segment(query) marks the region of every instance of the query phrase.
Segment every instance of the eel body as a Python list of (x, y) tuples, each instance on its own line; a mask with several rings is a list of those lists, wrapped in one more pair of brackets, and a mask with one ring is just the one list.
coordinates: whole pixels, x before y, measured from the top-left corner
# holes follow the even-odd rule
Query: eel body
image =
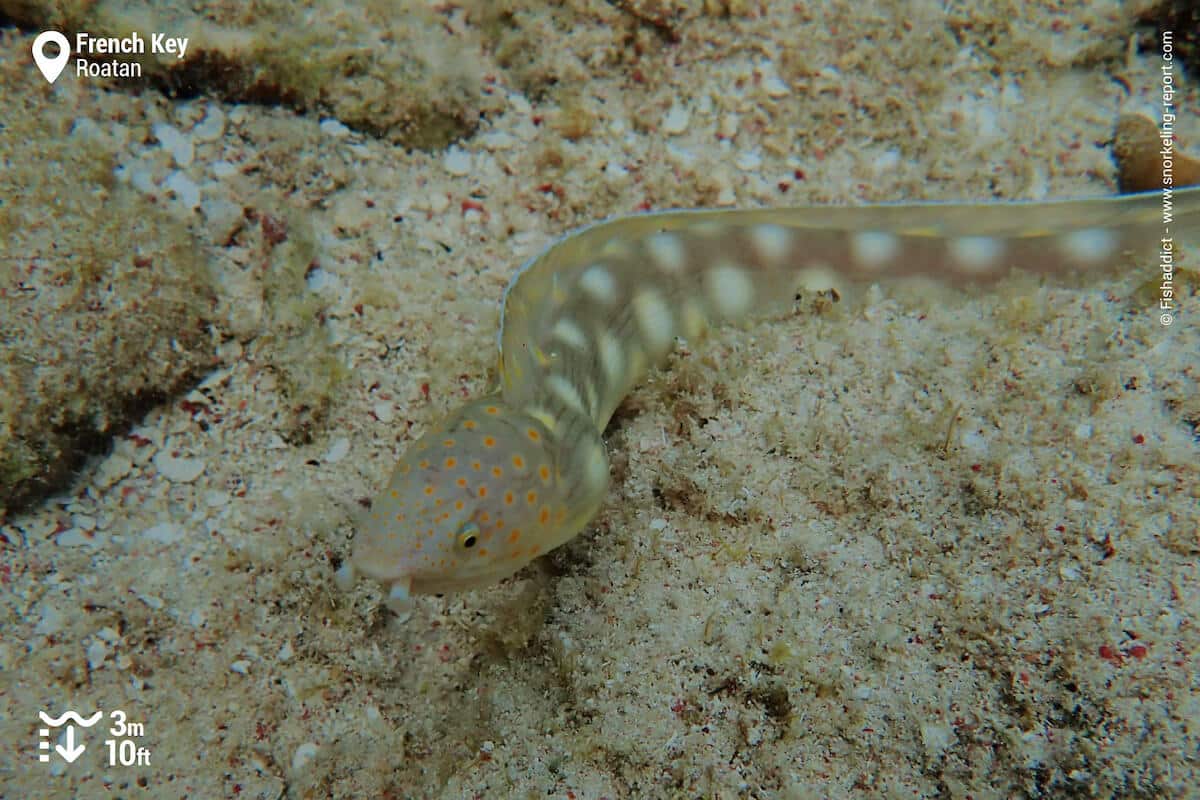
[[(453, 592), (495, 582), (577, 535), (598, 511), (608, 487), (609, 467), (602, 432), (618, 404), (640, 378), (672, 349), (677, 338), (694, 339), (712, 325), (734, 322), (791, 302), (796, 289), (827, 290), (911, 275), (954, 284), (987, 284), (1018, 270), (1053, 275), (1126, 267), (1156, 272), (1164, 227), (1162, 193), (1152, 193), (1067, 201), (679, 211), (643, 214), (601, 222), (560, 239), (523, 266), (504, 292), (498, 387), (444, 418), (403, 454), (389, 482), (359, 522), (352, 557), (338, 575), (344, 585), (360, 573), (385, 585), (390, 607), (403, 610), (412, 594)], [(1200, 187), (1174, 192), (1172, 229), (1200, 231)]]

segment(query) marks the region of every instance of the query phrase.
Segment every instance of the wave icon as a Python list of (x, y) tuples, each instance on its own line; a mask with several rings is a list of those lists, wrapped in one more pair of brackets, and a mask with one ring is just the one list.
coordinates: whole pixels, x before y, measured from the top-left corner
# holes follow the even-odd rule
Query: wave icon
[(93, 716), (86, 720), (74, 711), (67, 711), (57, 718), (49, 716), (44, 712), (39, 712), (40, 719), (47, 725), (53, 727), (57, 727), (61, 725), (66, 721), (70, 720), (82, 727), (90, 727), (96, 723), (102, 716), (102, 711), (98, 710)]

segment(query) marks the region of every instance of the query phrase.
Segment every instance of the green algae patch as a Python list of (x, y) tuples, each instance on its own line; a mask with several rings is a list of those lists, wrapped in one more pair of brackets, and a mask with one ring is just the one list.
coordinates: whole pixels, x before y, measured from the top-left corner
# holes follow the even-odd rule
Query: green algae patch
[(146, 199), (112, 180), (114, 156), (95, 140), (84, 142), (61, 129), (70, 123), (52, 112), (53, 94), (30, 83), (23, 66), (10, 61), (0, 69), (0, 94), (17, 112), (6, 116), (6, 135), (0, 139), (0, 250), (0, 512), (21, 506), (64, 485), (89, 453), (104, 449), (111, 436), (128, 426), (146, 407), (178, 390), (213, 361), (213, 347), (206, 325), (213, 304), (207, 266), (187, 229)]
[(292, 213), (264, 224), (264, 229), (272, 231), (263, 241), (269, 252), (262, 288), (267, 332), (261, 340), (262, 355), (281, 378), (280, 388), (288, 402), (288, 413), (282, 421), (283, 435), (293, 443), (308, 443), (326, 416), (333, 402), (335, 392), (347, 375), (347, 371), (337, 356), (324, 323), (326, 307), (317, 294), (309, 290), (306, 279), (317, 264), (318, 244), (304, 214)]
[(409, 147), (435, 150), (472, 133), (479, 123), (484, 99), (479, 44), (460, 31), (448, 30), (436, 14), (416, 3), (360, 2), (357, 8), (318, 0), (296, 3), (273, 0), (251, 5), (204, 3), (191, 6), (129, 4), (118, 2), (78, 4), (31, 0), (0, 0), (0, 15), (35, 29), (56, 28), (72, 38), (81, 31), (96, 37), (124, 37), (135, 31), (147, 38), (153, 30), (189, 40), (182, 58), (148, 52), (123, 56), (138, 63), (143, 80), (115, 80), (113, 89), (141, 88), (148, 82), (172, 97), (215, 96), (227, 101), (286, 106), (300, 112), (335, 118), (351, 128)]

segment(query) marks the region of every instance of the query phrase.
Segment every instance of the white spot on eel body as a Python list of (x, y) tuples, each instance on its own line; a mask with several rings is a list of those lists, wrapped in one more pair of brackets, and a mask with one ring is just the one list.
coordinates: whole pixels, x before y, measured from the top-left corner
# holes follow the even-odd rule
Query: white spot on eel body
[(783, 226), (774, 224), (761, 224), (754, 227), (750, 232), (750, 243), (756, 254), (763, 265), (769, 268), (778, 266), (787, 255), (791, 248), (791, 232)]
[(659, 233), (646, 238), (646, 249), (658, 268), (669, 273), (678, 273), (684, 269), (686, 262), (686, 253), (682, 242), (677, 235), (669, 233)]
[(590, 296), (593, 300), (606, 306), (611, 306), (616, 302), (617, 296), (615, 281), (609, 269), (600, 264), (594, 264), (586, 269), (580, 278), (579, 285), (580, 289)]
[(948, 247), (951, 254), (955, 261), (955, 266), (969, 273), (982, 273), (996, 267), (1004, 250), (1004, 242), (994, 237), (986, 236), (964, 236), (950, 240)]
[(869, 270), (877, 270), (882, 268), (894, 259), (900, 250), (900, 243), (898, 237), (891, 233), (879, 231), (866, 231), (852, 234), (850, 238), (850, 248), (853, 256), (858, 265)]
[(647, 362), (646, 355), (639, 343), (635, 341), (629, 343), (627, 358), (627, 364), (628, 374), (634, 381), (642, 375), (647, 367)]
[(1111, 257), (1117, 246), (1117, 237), (1112, 231), (1101, 228), (1084, 229), (1063, 235), (1060, 239), (1060, 245), (1065, 255), (1075, 261), (1086, 263), (1095, 263), (1103, 261)]
[(528, 408), (526, 413), (531, 417), (536, 419), (544, 425), (548, 431), (552, 433), (556, 431), (557, 426), (557, 422), (554, 416), (548, 411), (542, 408), (536, 407)]
[(587, 339), (581, 328), (572, 320), (564, 317), (557, 322), (552, 330), (553, 337), (567, 344), (578, 351), (586, 351), (588, 347)]
[(620, 237), (616, 237), (607, 241), (600, 249), (599, 255), (605, 258), (623, 260), (628, 258), (632, 252), (632, 246), (627, 238)]
[(709, 270), (705, 276), (705, 287), (708, 299), (716, 311), (723, 317), (734, 318), (746, 313), (751, 307), (753, 300), (753, 285), (743, 270), (731, 265), (720, 265)]
[(612, 333), (606, 330), (600, 333), (598, 340), (598, 348), (600, 364), (604, 372), (608, 387), (619, 385), (624, 377), (625, 361), (620, 344)]
[(549, 376), (546, 380), (547, 389), (554, 393), (564, 405), (573, 410), (587, 416), (587, 410), (584, 406), (583, 401), (577, 389), (568, 379), (561, 375), (556, 374)]
[(592, 445), (592, 450), (589, 454), (586, 465), (586, 479), (588, 486), (594, 490), (606, 484), (608, 479), (608, 464), (603, 449), (603, 445)]
[(634, 313), (644, 340), (652, 357), (660, 356), (670, 348), (674, 334), (672, 316), (670, 310), (658, 292), (647, 289), (639, 292), (633, 298)]
[(586, 396), (586, 400), (588, 407), (594, 411), (598, 408), (599, 404), (598, 393), (593, 381), (590, 381), (583, 386)]

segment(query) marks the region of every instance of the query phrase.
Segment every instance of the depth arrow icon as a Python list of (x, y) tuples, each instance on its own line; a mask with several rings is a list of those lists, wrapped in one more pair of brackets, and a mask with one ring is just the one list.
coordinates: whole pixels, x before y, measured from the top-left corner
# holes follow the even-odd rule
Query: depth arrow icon
[(69, 763), (73, 763), (85, 750), (87, 746), (80, 744), (76, 746), (74, 732), (75, 730), (73, 725), (68, 725), (65, 736), (67, 746), (59, 745), (55, 746), (56, 751)]

